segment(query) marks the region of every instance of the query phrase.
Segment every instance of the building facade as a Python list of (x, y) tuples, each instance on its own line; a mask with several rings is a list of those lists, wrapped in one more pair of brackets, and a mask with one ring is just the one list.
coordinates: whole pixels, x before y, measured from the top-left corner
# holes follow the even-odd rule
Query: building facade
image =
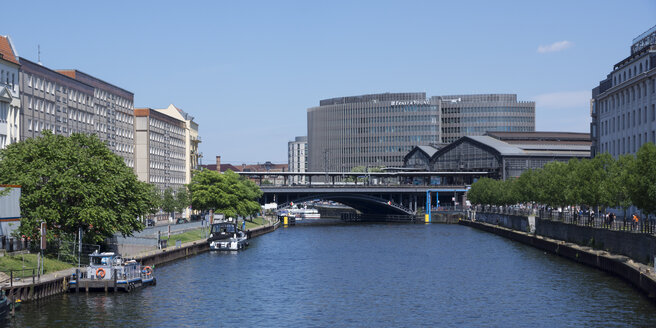
[(517, 95), (507, 94), (461, 95), (451, 96), (437, 96), (427, 99), (425, 93), (386, 93), (347, 97), (320, 100), (320, 106), (308, 109), (308, 125), (309, 171), (349, 171), (356, 166), (383, 167), (399, 167), (403, 165), (404, 158), (413, 147), (420, 145), (432, 145), (451, 142), (465, 135), (481, 135), (488, 131), (516, 131), (529, 132), (535, 130), (535, 102), (517, 102)]
[(177, 119), (159, 111), (149, 108), (136, 108), (134, 112), (135, 132), (134, 136), (135, 144), (135, 172), (140, 180), (156, 185), (161, 192), (170, 187), (175, 191), (184, 185), (187, 177), (186, 170), (186, 135), (185, 131), (186, 125), (184, 121)]
[[(297, 136), (294, 141), (288, 141), (288, 172), (308, 172), (308, 147), (307, 136)], [(290, 183), (305, 183), (307, 179), (303, 176), (294, 176), (290, 178)]]
[[(93, 87), (93, 117), (94, 131), (102, 141), (106, 142), (107, 146), (116, 154), (122, 157), (126, 165), (134, 169), (134, 112), (133, 107), (134, 95), (133, 93), (77, 70), (58, 70), (57, 72)], [(78, 114), (74, 112), (69, 114), (69, 120)]]
[(168, 108), (156, 110), (160, 112), (185, 123), (184, 133), (185, 137), (185, 184), (191, 183), (192, 170), (197, 170), (199, 166), (199, 156), (198, 147), (200, 142), (201, 142), (198, 131), (198, 124), (194, 121), (194, 117), (183, 111), (172, 104), (167, 107)]
[(40, 136), (42, 131), (49, 130), (58, 135), (69, 135), (76, 132), (91, 134), (95, 133), (95, 118), (93, 104), (94, 87), (81, 82), (36, 63), (20, 57), (21, 68), (20, 73), (21, 105), (21, 140)]
[(349, 171), (356, 166), (371, 166), (379, 167), (400, 165), (404, 156), (415, 145), (437, 143), (439, 139), (438, 123), (440, 114), (437, 106), (426, 99), (425, 93), (385, 93), (348, 97), (344, 97), (321, 100), (319, 107), (308, 108), (308, 131), (309, 171)]
[(19, 68), (20, 66), (17, 54), (9, 36), (0, 36), (0, 149), (6, 148), (10, 144), (20, 141), (20, 111), (21, 107), (20, 98)]
[(630, 56), (615, 64), (613, 69), (599, 85), (592, 90), (591, 111), (592, 120), (590, 128), (593, 143), (592, 150), (592, 156), (607, 152), (616, 157), (623, 154), (634, 154), (645, 142), (656, 142), (656, 25), (633, 40)]
[[(462, 137), (434, 153), (430, 159), (430, 167), (432, 172), (487, 172), (489, 177), (504, 180), (511, 177), (517, 177), (527, 170), (541, 168), (547, 163), (554, 161), (566, 162), (573, 158), (590, 158), (591, 135), (585, 133), (557, 132), (489, 132), (484, 136), (468, 136)], [(475, 181), (447, 181), (447, 183), (469, 184)]]
[(481, 94), (479, 95), (457, 95), (432, 97), (431, 102), (440, 104), (441, 118), (441, 131), (442, 143), (450, 143), (464, 136), (484, 135), (487, 131), (512, 132), (530, 132), (535, 131), (535, 102), (529, 101), (518, 101), (516, 94)]

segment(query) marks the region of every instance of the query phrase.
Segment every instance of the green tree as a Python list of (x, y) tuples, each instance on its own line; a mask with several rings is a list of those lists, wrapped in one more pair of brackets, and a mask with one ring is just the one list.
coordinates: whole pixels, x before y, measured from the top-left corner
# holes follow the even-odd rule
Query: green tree
[(542, 198), (537, 201), (546, 204), (553, 206), (551, 207), (563, 206), (571, 202), (571, 196), (569, 199), (565, 192), (569, 186), (568, 179), (568, 165), (562, 162), (554, 161), (546, 164), (539, 172), (537, 181), (537, 188), (541, 188), (542, 192), (538, 195)]
[(633, 204), (639, 208), (645, 213), (650, 214), (656, 213), (656, 146), (651, 142), (643, 145), (638, 151), (636, 155), (636, 159), (631, 166), (629, 178), (630, 184), (628, 188), (629, 194)]
[(191, 205), (191, 197), (188, 190), (187, 186), (186, 185), (181, 187), (176, 191), (175, 196), (175, 204), (176, 208), (175, 209), (176, 211), (181, 213)]
[(209, 210), (221, 213), (228, 217), (245, 216), (252, 215), (260, 211), (260, 206), (257, 200), (262, 196), (262, 192), (256, 184), (249, 180), (229, 170), (222, 174), (215, 171), (206, 170), (202, 170), (195, 173), (189, 186), (191, 193), (192, 205), (195, 209), (202, 210)]
[(517, 197), (517, 202), (530, 202), (535, 201), (538, 197), (538, 190), (536, 181), (537, 171), (532, 169), (523, 172), (516, 180), (514, 187), (514, 191)]
[(24, 235), (36, 237), (38, 233), (39, 222), (43, 220), (47, 223), (50, 239), (55, 235), (65, 235), (74, 236), (81, 227), (85, 232), (85, 239), (89, 242), (99, 242), (117, 232), (127, 236), (144, 227), (138, 217), (151, 212), (155, 206), (151, 186), (138, 180), (132, 170), (125, 165), (122, 158), (112, 153), (96, 135), (73, 134), (69, 137), (54, 135), (49, 131), (45, 131), (42, 136), (13, 144), (0, 151), (0, 184), (14, 184), (22, 186), (20, 203), (22, 215), (20, 231)]
[(471, 187), (467, 194), (467, 198), (469, 199), (472, 204), (476, 204), (491, 205), (496, 204), (496, 183), (494, 179), (483, 177), (471, 185)]
[(169, 214), (174, 220), (175, 218), (175, 213), (177, 208), (176, 203), (176, 201), (173, 189), (171, 187), (167, 187), (162, 193), (161, 198), (161, 205), (162, 211)]
[(623, 217), (626, 217), (626, 212), (631, 205), (632, 205), (629, 190), (631, 175), (631, 171), (634, 165), (635, 160), (635, 156), (631, 154), (621, 155), (613, 164), (609, 171), (608, 184), (608, 188), (610, 196), (611, 197), (608, 206), (613, 207), (621, 207), (623, 210)]

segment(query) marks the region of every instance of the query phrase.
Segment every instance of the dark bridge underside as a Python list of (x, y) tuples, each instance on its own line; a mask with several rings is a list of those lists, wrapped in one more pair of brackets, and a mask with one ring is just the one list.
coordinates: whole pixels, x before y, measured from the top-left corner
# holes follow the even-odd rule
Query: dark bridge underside
[(414, 213), (409, 209), (400, 206), (387, 200), (367, 195), (359, 194), (340, 193), (338, 194), (318, 194), (295, 199), (293, 202), (300, 203), (306, 201), (317, 199), (335, 201), (353, 208), (367, 215), (414, 215)]

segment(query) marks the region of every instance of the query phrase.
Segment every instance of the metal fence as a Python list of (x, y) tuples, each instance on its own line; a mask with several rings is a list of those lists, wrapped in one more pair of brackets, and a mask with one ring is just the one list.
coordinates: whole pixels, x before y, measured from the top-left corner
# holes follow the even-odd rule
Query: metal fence
[(656, 230), (656, 220), (653, 216), (641, 217), (637, 217), (637, 222), (630, 216), (616, 217), (613, 219), (606, 213), (597, 214), (589, 211), (582, 212), (577, 210), (561, 211), (554, 209), (549, 209), (542, 207), (534, 208), (510, 206), (503, 206), (479, 205), (473, 208), (478, 212), (523, 216), (535, 215), (538, 219), (561, 222), (575, 225), (599, 228), (617, 231), (629, 231), (639, 233), (655, 234)]
[(90, 254), (96, 251), (100, 251), (101, 245), (87, 244), (83, 243), (80, 251), (80, 244), (76, 242), (63, 241), (59, 240), (57, 241), (48, 243), (48, 247), (46, 253), (52, 256), (56, 255), (57, 260), (77, 265), (79, 263), (82, 265), (89, 265), (89, 254)]
[(0, 284), (9, 284), (10, 287), (13, 287), (14, 281), (25, 278), (32, 278), (27, 280), (30, 281), (30, 279), (33, 285), (36, 281), (36, 277), (38, 276), (38, 272), (37, 268), (24, 268), (20, 269), (3, 271), (0, 271), (5, 274), (0, 280)]

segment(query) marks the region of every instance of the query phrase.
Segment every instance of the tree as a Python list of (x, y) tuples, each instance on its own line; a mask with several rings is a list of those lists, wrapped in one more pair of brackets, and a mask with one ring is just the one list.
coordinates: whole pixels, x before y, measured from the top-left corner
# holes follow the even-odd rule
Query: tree
[(546, 164), (539, 172), (537, 181), (537, 187), (541, 189), (540, 198), (540, 202), (551, 205), (553, 207), (562, 206), (571, 202), (571, 198), (568, 198), (565, 192), (569, 186), (568, 179), (568, 165), (562, 162), (554, 161)]
[(155, 205), (151, 186), (138, 180), (132, 170), (125, 165), (122, 158), (112, 153), (97, 136), (75, 133), (68, 137), (53, 134), (49, 131), (45, 131), (42, 136), (9, 145), (6, 149), (0, 150), (0, 184), (14, 184), (22, 186), (20, 203), (22, 215), (20, 233), (35, 238), (38, 234), (39, 221), (47, 222), (50, 240), (55, 235), (67, 234), (75, 236), (79, 228), (84, 229), (86, 241), (99, 242), (117, 232), (127, 236), (143, 228), (138, 216), (153, 212)]
[(191, 197), (188, 190), (187, 186), (186, 185), (181, 187), (176, 191), (175, 196), (175, 201), (176, 211), (181, 213), (191, 205)]
[(607, 206), (614, 207), (620, 206), (623, 210), (623, 217), (626, 218), (626, 210), (632, 205), (629, 190), (631, 175), (631, 171), (635, 161), (635, 156), (631, 154), (622, 155), (614, 162), (609, 171), (608, 188), (611, 197), (609, 205)]
[(639, 208), (645, 213), (652, 214), (656, 213), (656, 146), (652, 143), (645, 143), (638, 151), (636, 155), (636, 159), (631, 166), (629, 172), (631, 172), (629, 179), (630, 183), (628, 190), (633, 204)]
[(221, 213), (228, 217), (243, 216), (251, 215), (256, 213), (260, 210), (260, 206), (257, 200), (263, 195), (258, 186), (251, 181), (229, 170), (222, 174), (215, 171), (206, 170), (202, 170), (195, 173), (189, 186), (191, 193), (192, 206), (196, 209), (203, 210), (209, 210)]
[(490, 204), (488, 205), (496, 204), (495, 197), (495, 180), (489, 178), (483, 177), (471, 185), (471, 189), (468, 191), (467, 196), (471, 203), (476, 204)]
[(169, 214), (174, 220), (175, 218), (175, 213), (177, 208), (173, 189), (171, 187), (167, 187), (162, 193), (161, 198), (161, 205), (162, 211)]

